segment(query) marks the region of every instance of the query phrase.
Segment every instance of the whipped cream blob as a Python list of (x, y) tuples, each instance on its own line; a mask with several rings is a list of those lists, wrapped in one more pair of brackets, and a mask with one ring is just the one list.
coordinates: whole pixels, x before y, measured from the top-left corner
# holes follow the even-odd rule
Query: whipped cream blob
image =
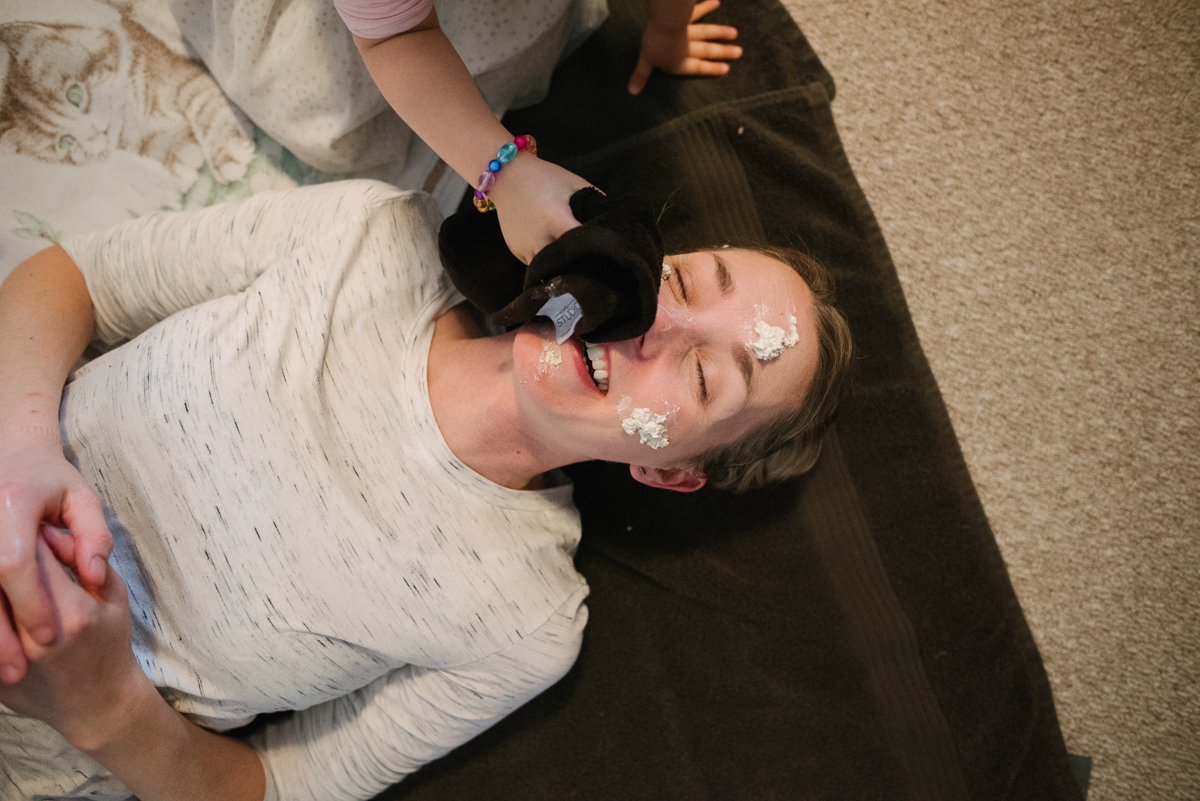
[(625, 396), (617, 406), (618, 414), (629, 414), (621, 419), (621, 425), (626, 434), (631, 436), (636, 433), (640, 436), (640, 444), (644, 444), (654, 449), (665, 447), (669, 444), (667, 426), (668, 418), (674, 414), (674, 408), (665, 414), (658, 414), (645, 407), (635, 407), (631, 398)]
[(665, 281), (669, 279), (672, 273), (672, 268), (668, 263), (664, 262), (662, 266), (662, 280)]
[(753, 331), (757, 338), (746, 342), (746, 347), (754, 352), (757, 359), (764, 361), (769, 361), (778, 357), (785, 349), (793, 347), (799, 342), (796, 316), (788, 314), (789, 330), (785, 332), (782, 328), (768, 324), (763, 318), (769, 310), (764, 304), (756, 306), (757, 315)]

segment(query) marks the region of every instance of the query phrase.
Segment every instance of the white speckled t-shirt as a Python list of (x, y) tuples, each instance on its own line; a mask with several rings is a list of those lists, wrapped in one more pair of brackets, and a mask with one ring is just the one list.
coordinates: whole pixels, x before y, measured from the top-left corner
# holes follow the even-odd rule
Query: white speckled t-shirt
[(138, 662), (176, 708), (219, 728), (237, 725), (258, 712), (315, 707), (257, 740), (277, 794), (289, 798), (365, 798), (474, 735), (561, 677), (576, 659), (586, 617), (586, 584), (572, 566), (580, 528), (569, 485), (533, 492), (504, 489), (472, 471), (451, 454), (435, 425), (424, 372), (435, 319), (460, 299), (442, 272), (435, 243), (437, 214), (428, 197), (364, 180), (257, 195), (240, 204), (151, 217), (64, 244), (85, 275), (96, 306), (98, 338), (109, 344), (134, 338), (76, 371), (63, 397), (62, 422), (69, 449), (105, 504), (117, 542), (112, 562), (129, 584)]

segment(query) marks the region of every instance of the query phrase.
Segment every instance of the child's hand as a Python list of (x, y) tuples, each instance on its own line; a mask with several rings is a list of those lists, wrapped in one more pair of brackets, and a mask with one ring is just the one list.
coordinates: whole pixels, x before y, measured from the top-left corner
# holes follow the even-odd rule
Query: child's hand
[(730, 68), (726, 61), (740, 58), (743, 49), (737, 45), (719, 44), (710, 40), (734, 40), (737, 36), (737, 30), (729, 25), (694, 24), (699, 19), (716, 9), (720, 4), (720, 0), (704, 0), (692, 7), (689, 24), (681, 25), (659, 13), (660, 3), (655, 3), (655, 12), (645, 30), (638, 62), (628, 84), (628, 91), (635, 96), (643, 90), (655, 68), (677, 75), (725, 75)]
[(512, 253), (527, 266), (540, 250), (567, 231), (580, 225), (572, 214), (569, 204), (570, 197), (578, 190), (591, 184), (560, 166), (522, 153), (503, 167), (489, 196), (495, 204), (505, 241)]

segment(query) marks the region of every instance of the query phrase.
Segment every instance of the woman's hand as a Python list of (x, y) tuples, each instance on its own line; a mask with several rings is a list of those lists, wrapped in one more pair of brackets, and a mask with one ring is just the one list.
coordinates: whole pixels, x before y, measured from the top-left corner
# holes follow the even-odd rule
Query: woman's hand
[(61, 624), (59, 637), (47, 646), (33, 641), (18, 624), (17, 628), (28, 657), (28, 669), (20, 682), (0, 686), (0, 702), (19, 713), (48, 723), (72, 745), (110, 770), (134, 795), (147, 801), (188, 801), (217, 798), (230, 801), (261, 801), (266, 790), (264, 768), (252, 749), (240, 741), (199, 728), (170, 707), (138, 665), (131, 647), (130, 608), (125, 584), (115, 570), (107, 570), (104, 581), (91, 593), (76, 584), (55, 557), (48, 541), (69, 536), (44, 527), (35, 547), (37, 568), (58, 611)]
[(580, 189), (591, 185), (588, 181), (555, 164), (521, 153), (497, 173), (495, 186), (489, 195), (495, 204), (505, 241), (509, 248), (523, 263), (528, 264), (539, 251), (567, 231), (580, 225), (572, 214), (569, 204), (570, 197)]
[(739, 58), (742, 54), (742, 47), (717, 43), (712, 40), (734, 40), (738, 34), (737, 29), (730, 26), (694, 23), (720, 6), (720, 0), (704, 0), (691, 8), (689, 17), (681, 18), (676, 0), (656, 0), (652, 17), (645, 30), (638, 61), (628, 85), (628, 91), (634, 95), (641, 93), (655, 68), (676, 75), (724, 75), (730, 70), (727, 61)]
[(0, 683), (10, 683), (24, 676), (25, 658), (12, 623), (18, 624), (37, 645), (52, 643), (59, 634), (58, 616), (38, 566), (35, 549), (42, 523), (71, 528), (72, 537), (51, 537), (63, 560), (75, 566), (78, 578), (87, 587), (103, 585), (112, 541), (98, 500), (63, 456), (58, 420), (62, 386), (93, 333), (94, 312), (84, 276), (64, 249), (56, 246), (42, 250), (16, 267), (0, 285), (0, 403), (0, 601), (6, 601), (9, 614), (0, 614)]
[[(7, 436), (0, 446), (0, 594), (7, 600), (9, 614), (0, 615), (0, 685), (19, 681), (24, 674), (30, 647), (41, 648), (55, 642), (61, 635), (61, 625), (66, 619), (63, 609), (57, 609), (48, 580), (62, 570), (49, 571), (38, 556), (39, 544), (50, 547), (57, 560), (73, 567), (82, 586), (99, 591), (108, 579), (107, 559), (112, 549), (112, 537), (104, 518), (102, 504), (73, 466), (63, 457), (55, 418), (53, 430), (29, 430)], [(23, 632), (24, 648), (17, 632)], [(69, 533), (48, 526), (70, 529)]]
[(29, 663), (23, 679), (11, 685), (0, 685), (0, 702), (21, 714), (47, 722), (75, 746), (85, 751), (98, 747), (110, 733), (124, 729), (130, 716), (135, 715), (149, 682), (137, 664), (131, 648), (130, 615), (125, 584), (115, 571), (107, 570), (104, 582), (91, 593), (76, 584), (55, 556), (46, 540), (66, 537), (47, 529), (35, 544), (36, 566), (57, 610), (60, 623), (60, 634), (51, 644), (36, 643), (20, 625), (16, 626)]

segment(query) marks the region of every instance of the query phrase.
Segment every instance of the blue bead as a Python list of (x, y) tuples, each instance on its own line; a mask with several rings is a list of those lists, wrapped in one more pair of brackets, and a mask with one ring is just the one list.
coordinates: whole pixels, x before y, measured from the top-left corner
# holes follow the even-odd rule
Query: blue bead
[(497, 155), (497, 159), (502, 163), (508, 163), (517, 155), (518, 149), (515, 143), (510, 142), (500, 148)]
[(488, 164), (488, 170), (494, 173), (500, 170), (502, 165), (500, 161), (493, 159)]

